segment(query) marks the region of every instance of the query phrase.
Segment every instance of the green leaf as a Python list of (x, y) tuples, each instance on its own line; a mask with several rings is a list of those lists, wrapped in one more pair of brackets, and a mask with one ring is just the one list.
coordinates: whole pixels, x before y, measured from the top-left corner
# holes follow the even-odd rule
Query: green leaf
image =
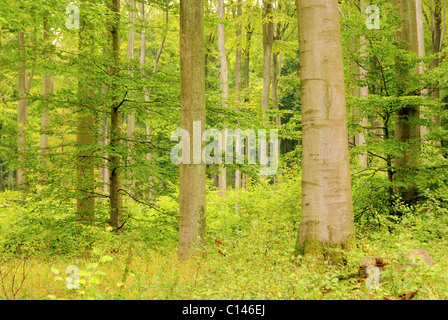
[(101, 282), (101, 280), (97, 278), (93, 277), (89, 280), (89, 283), (94, 284), (100, 284)]
[(101, 258), (101, 262), (106, 263), (104, 262), (112, 261), (113, 259), (113, 257), (106, 255)]
[(50, 269), (53, 274), (58, 275), (60, 274), (60, 271), (58, 269), (51, 267), (51, 269)]
[(47, 295), (47, 298), (53, 300), (57, 299), (57, 297), (53, 295)]
[(54, 279), (54, 280), (58, 281), (65, 280), (60, 276), (56, 276)]

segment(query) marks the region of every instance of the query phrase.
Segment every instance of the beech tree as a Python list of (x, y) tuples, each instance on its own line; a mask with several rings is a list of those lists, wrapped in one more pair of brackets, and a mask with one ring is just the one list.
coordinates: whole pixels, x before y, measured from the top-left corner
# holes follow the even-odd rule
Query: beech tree
[[(236, 48), (235, 74), (235, 102), (241, 102), (241, 88), (242, 90), (241, 81), (242, 53), (241, 43), (242, 27), (241, 19), (242, 17), (242, 0), (237, 0), (236, 15), (234, 9), (234, 19), (238, 19), (237, 24), (237, 28), (236, 35), (237, 39)], [(241, 171), (237, 169), (235, 171), (235, 188), (238, 189), (242, 187)], [(235, 149), (241, 152), (242, 149), (239, 132), (235, 134)]]
[[(205, 242), (206, 228), (206, 206), (205, 199), (206, 187), (205, 183), (206, 171), (205, 163), (201, 159), (203, 153), (195, 154), (193, 147), (193, 122), (198, 121), (200, 125), (200, 138), (205, 130), (205, 60), (204, 51), (205, 47), (204, 34), (204, 5), (202, 0), (181, 0), (180, 5), (180, 58), (181, 92), (180, 96), (181, 110), (181, 128), (187, 131), (190, 136), (190, 164), (180, 163), (179, 172), (179, 201), (180, 211), (179, 234), (179, 260), (185, 260), (201, 249)], [(205, 143), (201, 142), (201, 152)]]
[[(225, 47), (225, 35), (224, 24), (221, 22), (224, 18), (225, 9), (224, 4), (224, 0), (218, 0), (218, 19), (221, 21), (218, 21), (218, 43), (220, 62), (220, 89), (222, 92), (222, 107), (228, 107), (229, 86), (228, 81), (228, 68), (226, 52)], [(226, 169), (225, 166), (219, 166), (218, 186), (221, 197), (225, 197), (225, 193), (227, 188)], [(220, 142), (220, 146), (221, 150), (225, 151), (227, 146), (227, 131), (225, 127), (222, 131), (222, 137)]]
[(348, 146), (347, 140), (348, 134), (346, 114), (345, 89), (341, 39), (338, 4), (337, 0), (297, 0), (299, 42), (301, 73), (302, 121), (302, 208), (299, 231), (296, 245), (299, 254), (312, 254), (322, 259), (328, 253), (331, 260), (338, 260), (339, 256), (328, 251), (329, 246), (350, 250), (355, 244), (354, 225)]
[[(410, 173), (419, 165), (420, 153), (420, 122), (420, 105), (407, 104), (403, 106), (396, 112), (395, 133), (395, 141), (408, 145), (404, 149), (401, 157), (395, 159), (395, 170), (394, 181), (401, 180), (406, 186), (399, 188), (400, 195), (405, 201), (409, 202), (416, 193), (415, 185), (411, 182), (405, 180), (414, 175)], [(404, 21), (400, 26), (396, 33), (396, 40), (407, 50), (413, 52), (418, 55), (421, 50), (419, 44), (417, 10), (417, 2), (421, 0), (395, 0), (394, 4), (398, 5), (399, 10), (404, 16)], [(398, 92), (399, 96), (407, 94), (420, 95), (419, 91), (408, 93), (410, 89), (410, 75), (419, 73), (419, 69), (417, 66), (414, 70), (404, 69), (397, 70), (397, 76), (401, 79)], [(419, 7), (421, 11), (421, 2)]]
[(34, 70), (31, 71), (29, 77), (26, 67), (26, 60), (25, 32), (19, 31), (17, 36), (18, 42), (18, 51), (20, 58), (18, 76), (18, 93), (19, 97), (18, 106), (18, 136), (19, 134), (18, 143), (19, 165), (16, 175), (16, 182), (18, 186), (22, 186), (25, 182), (25, 170), (23, 169), (27, 148), (26, 149), (27, 133), (26, 129), (27, 125), (28, 101), (27, 95), (30, 91), (34, 72)]
[[(77, 188), (80, 194), (77, 198), (77, 206), (78, 216), (81, 221), (90, 221), (93, 219), (95, 200), (94, 192), (95, 190), (95, 177), (94, 173), (95, 165), (95, 161), (92, 152), (92, 148), (94, 145), (94, 139), (93, 132), (95, 121), (92, 111), (94, 103), (94, 88), (93, 90), (94, 80), (89, 75), (89, 60), (93, 54), (94, 43), (93, 29), (88, 17), (85, 13), (81, 15), (79, 35), (79, 46), (78, 46), (80, 65), (78, 85), (79, 104), (78, 108), (78, 117), (76, 141), (78, 147), (76, 172), (77, 174)], [(88, 4), (88, 0), (83, 2)]]
[(109, 73), (112, 78), (110, 90), (112, 93), (112, 99), (110, 109), (111, 122), (110, 135), (110, 144), (111, 154), (109, 163), (110, 179), (110, 223), (116, 232), (122, 227), (121, 212), (123, 204), (122, 190), (123, 186), (122, 175), (122, 161), (119, 151), (122, 138), (122, 114), (120, 108), (123, 102), (118, 95), (118, 86), (120, 62), (119, 51), (120, 46), (119, 39), (120, 18), (119, 14), (120, 10), (120, 0), (110, 0), (109, 4), (110, 16), (110, 34), (111, 42), (110, 59), (112, 63)]
[[(54, 77), (47, 70), (44, 76), (42, 94), (44, 101), (45, 105), (41, 123), (41, 128), (43, 132), (40, 138), (40, 147), (42, 160), (44, 163), (48, 162), (46, 158), (48, 154), (47, 155), (48, 141), (48, 135), (46, 132), (49, 121), (50, 121), (49, 116), (50, 109), (49, 100), (49, 96), (53, 93), (54, 87)], [(48, 54), (49, 48), (50, 50), (52, 44), (48, 43), (49, 33), (50, 29), (48, 25), (48, 21), (45, 17), (43, 26), (44, 30), (43, 40), (46, 47), (46, 53)], [(51, 57), (49, 60), (53, 60)]]
[[(129, 13), (129, 17), (130, 25), (128, 34), (127, 45), (127, 54), (128, 62), (131, 63), (134, 58), (135, 31), (136, 14), (134, 10), (136, 6), (135, 0), (128, 0), (128, 5), (130, 6)], [(128, 147), (128, 151), (129, 155), (127, 161), (128, 166), (132, 167), (133, 163), (132, 156), (131, 156), (133, 145), (132, 141), (136, 128), (136, 119), (135, 114), (136, 113), (132, 112), (127, 115), (127, 125)], [(133, 188), (135, 187), (135, 179), (131, 177), (132, 175), (132, 168), (126, 172), (128, 176), (127, 181), (128, 187)], [(130, 75), (132, 78), (132, 71), (130, 71)]]
[(263, 89), (261, 106), (264, 111), (269, 109), (270, 90), (271, 82), (271, 71), (272, 51), (272, 47), (274, 38), (274, 28), (272, 12), (272, 5), (271, 0), (264, 0), (263, 3), (263, 15), (262, 13), (263, 21), (262, 27), (263, 29), (263, 54), (264, 58), (263, 63)]

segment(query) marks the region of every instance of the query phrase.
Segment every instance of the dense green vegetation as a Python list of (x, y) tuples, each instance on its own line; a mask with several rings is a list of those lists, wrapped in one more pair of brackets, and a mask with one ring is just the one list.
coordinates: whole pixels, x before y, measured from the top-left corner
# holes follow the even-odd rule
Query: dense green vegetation
[[(443, 36), (439, 50), (433, 45), (437, 32), (437, 13), (443, 12), (445, 1), (373, 0), (361, 8), (363, 1), (338, 1), (343, 54), (351, 180), (356, 243), (350, 251), (336, 246), (325, 249), (340, 253), (342, 260), (320, 259), (297, 250), (302, 208), (302, 98), (297, 13), (294, 1), (225, 1), (225, 19), (218, 19), (216, 1), (204, 1), (206, 129), (278, 129), (281, 141), (279, 167), (274, 176), (260, 177), (260, 164), (225, 164), (223, 197), (219, 166), (206, 165), (206, 237), (199, 253), (184, 261), (178, 257), (180, 225), (179, 193), (188, 181), (179, 181), (179, 167), (170, 160), (170, 151), (176, 143), (170, 137), (181, 121), (180, 4), (176, 1), (78, 1), (82, 27), (75, 29), (66, 25), (68, 0), (0, 1), (0, 299), (382, 299), (415, 292), (413, 299), (448, 299), (448, 106), (446, 48)], [(406, 18), (399, 3), (422, 3), (424, 55), (413, 52), (397, 38), (397, 30)], [(378, 289), (369, 289), (360, 270), (362, 258), (376, 256), (388, 260)], [(223, 103), (217, 25), (224, 24), (229, 93)], [(271, 41), (279, 86), (274, 85), (273, 75), (264, 73), (266, 45), (263, 28), (271, 22), (275, 31)], [(403, 255), (413, 249), (427, 249), (435, 264), (419, 262), (404, 268)], [(365, 7), (371, 3), (381, 9), (381, 29), (366, 29)], [(396, 134), (402, 124), (419, 128), (419, 138), (402, 141)], [(65, 278), (74, 279), (65, 269), (75, 265), (79, 271), (79, 289), (68, 289)], [(261, 108), (265, 77), (271, 78), (269, 108)], [(418, 117), (402, 119), (402, 112), (420, 105)], [(411, 160), (398, 164), (406, 153)], [(114, 27), (119, 36), (113, 42)], [(365, 95), (355, 91), (364, 87)], [(118, 172), (117, 182), (110, 178)], [(323, 99), (332, 99), (328, 91)]]

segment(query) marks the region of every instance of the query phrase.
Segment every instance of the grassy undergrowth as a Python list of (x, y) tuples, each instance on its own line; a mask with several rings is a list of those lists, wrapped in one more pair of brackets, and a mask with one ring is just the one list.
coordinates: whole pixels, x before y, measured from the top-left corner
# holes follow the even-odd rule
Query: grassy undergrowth
[[(164, 213), (153, 211), (149, 212), (135, 203), (129, 205), (135, 219), (129, 221), (128, 232), (115, 237), (102, 226), (93, 228), (89, 249), (85, 251), (59, 248), (72, 245), (70, 231), (66, 231), (66, 237), (55, 241), (51, 234), (60, 228), (58, 224), (49, 225), (46, 235), (41, 235), (42, 230), (22, 219), (21, 224), (13, 223), (19, 215), (31, 219), (33, 207), (18, 207), (17, 203), (3, 198), (1, 240), (4, 252), (1, 256), (0, 299), (258, 299), (382, 299), (388, 295), (396, 297), (403, 293), (418, 292), (413, 299), (448, 299), (448, 218), (447, 209), (437, 201), (430, 199), (413, 208), (403, 208), (403, 217), (394, 219), (383, 215), (375, 216), (367, 223), (361, 219), (357, 222), (357, 248), (346, 254), (346, 264), (339, 266), (315, 263), (307, 258), (293, 256), (299, 218), (300, 191), (296, 180), (274, 186), (265, 184), (235, 193), (230, 191), (225, 201), (212, 190), (208, 195), (208, 237), (206, 256), (180, 264), (177, 260), (176, 199), (161, 199), (159, 204)], [(356, 277), (340, 280), (340, 276), (357, 273), (362, 257), (369, 256), (387, 257), (390, 264), (381, 275), (380, 289), (367, 289), (366, 279)], [(399, 265), (399, 254), (413, 249), (427, 249), (434, 260), (434, 266), (415, 266), (399, 271), (392, 266)], [(66, 278), (74, 275), (66, 272), (67, 266), (76, 266), (79, 273), (79, 289), (67, 289)], [(31, 233), (29, 240), (41, 234), (36, 241), (27, 241), (24, 232)], [(21, 239), (21, 251), (15, 245)], [(158, 214), (165, 217), (161, 224)]]

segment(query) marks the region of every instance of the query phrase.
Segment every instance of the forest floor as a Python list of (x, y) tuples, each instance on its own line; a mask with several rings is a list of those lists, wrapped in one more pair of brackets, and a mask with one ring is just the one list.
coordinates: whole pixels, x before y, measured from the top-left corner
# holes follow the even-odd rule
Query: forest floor
[[(265, 188), (252, 193), (252, 203), (246, 207), (243, 202), (236, 210), (230, 194), (224, 206), (217, 195), (210, 195), (208, 199), (208, 242), (205, 256), (182, 263), (178, 263), (175, 225), (173, 221), (172, 237), (168, 236), (168, 230), (160, 235), (146, 225), (145, 232), (138, 229), (118, 236), (111, 236), (103, 229), (104, 239), (94, 243), (87, 257), (75, 252), (45, 255), (36, 251), (27, 255), (3, 254), (0, 258), (0, 299), (171, 299), (228, 299), (232, 300), (253, 299), (320, 300), (324, 299), (365, 300), (399, 299), (402, 295), (409, 294), (415, 300), (431, 300), (448, 299), (448, 215), (444, 209), (428, 205), (414, 210), (395, 221), (379, 216), (368, 223), (357, 224), (357, 248), (345, 254), (345, 264), (335, 265), (318, 263), (307, 257), (295, 257), (293, 253), (297, 232), (297, 217), (292, 219), (288, 212), (296, 210), (297, 202), (292, 208), (290, 201), (280, 201), (261, 193), (273, 191)], [(388, 264), (381, 273), (379, 288), (369, 289), (365, 277), (357, 276), (362, 258), (376, 256), (385, 258)], [(401, 265), (400, 255), (414, 249), (426, 249), (435, 263), (431, 267), (423, 263), (403, 269), (394, 268)], [(75, 278), (79, 272), (79, 289), (67, 289), (67, 279)], [(153, 236), (153, 241), (145, 238), (149, 233)], [(71, 272), (67, 266), (76, 266)]]

